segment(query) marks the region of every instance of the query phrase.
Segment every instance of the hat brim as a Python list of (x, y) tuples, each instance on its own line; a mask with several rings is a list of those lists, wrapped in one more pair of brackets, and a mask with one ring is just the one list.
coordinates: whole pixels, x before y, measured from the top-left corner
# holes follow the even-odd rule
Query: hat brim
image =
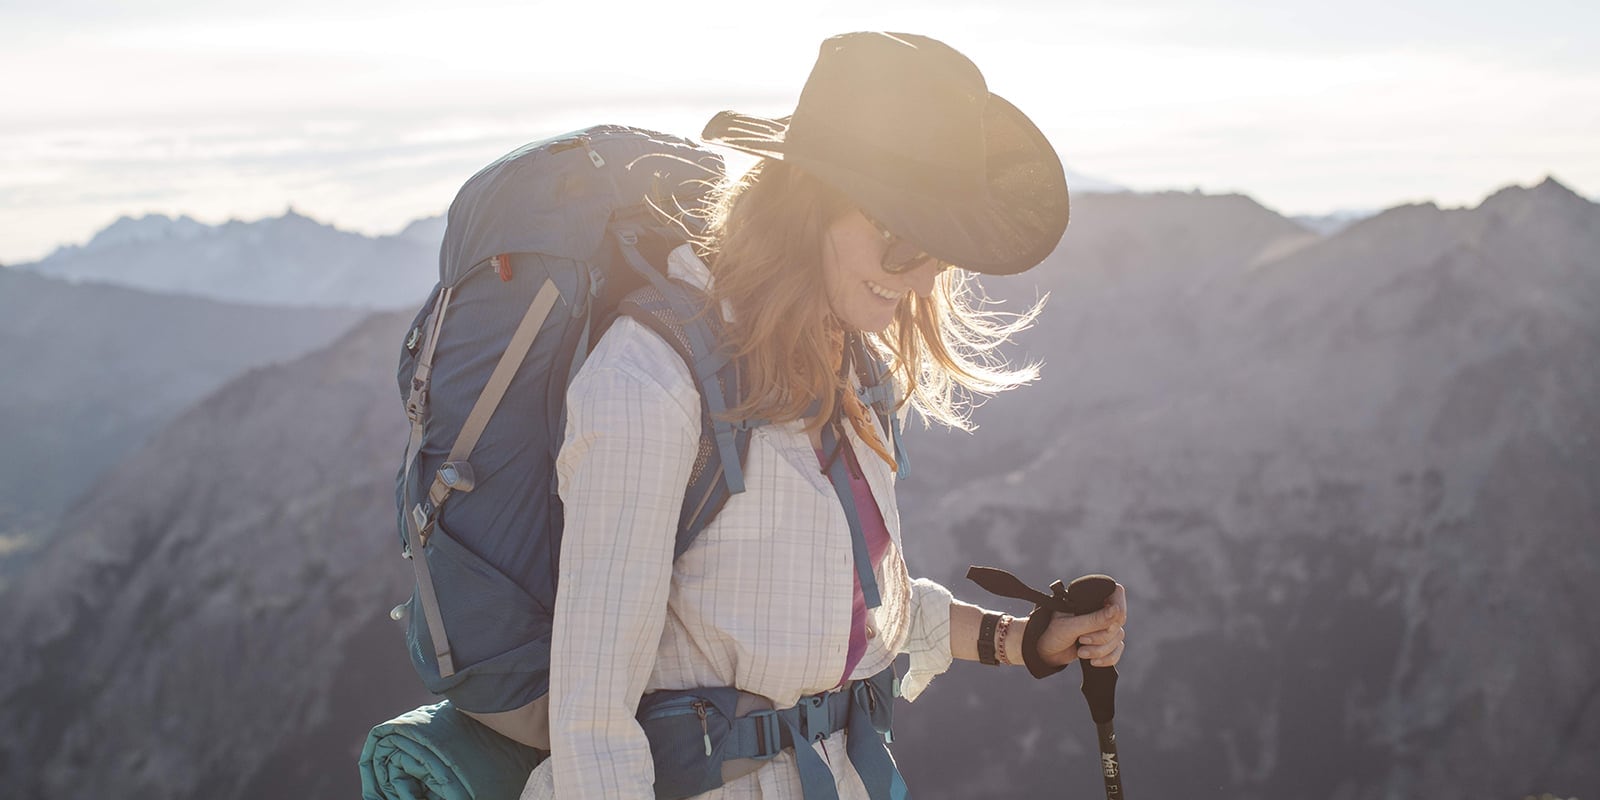
[(701, 133), (704, 141), (763, 157), (785, 160), (809, 172), (840, 191), (887, 228), (942, 261), (976, 272), (999, 275), (1019, 274), (1043, 261), (1059, 244), (1070, 218), (1070, 202), (1062, 163), (1046, 138), (1018, 108), (992, 92), (983, 112), (986, 158), (984, 192), (955, 196), (886, 183), (876, 177), (807, 155), (802, 148), (790, 148), (785, 139), (791, 117), (765, 118), (725, 111), (716, 115)]

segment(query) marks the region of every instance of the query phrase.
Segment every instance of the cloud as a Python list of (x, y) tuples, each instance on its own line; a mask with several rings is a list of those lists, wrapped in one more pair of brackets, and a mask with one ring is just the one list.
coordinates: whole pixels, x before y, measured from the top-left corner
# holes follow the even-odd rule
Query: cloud
[(718, 109), (777, 114), (791, 110), (823, 37), (843, 30), (910, 28), (950, 41), (982, 67), (992, 89), (1031, 114), (1072, 167), (1139, 188), (1245, 189), (1290, 212), (1376, 206), (1421, 197), (1467, 203), (1497, 185), (1554, 172), (1576, 187), (1600, 188), (1599, 48), (1592, 46), (1599, 7), (1535, 0), (1512, 8), (1362, 1), (1264, 6), (1239, 0), (1122, 3), (820, 3), (806, 12), (725, 0), (706, 5), (609, 7), (604, 19), (582, 4), (451, 8), (411, 0), (258, 4), (157, 0), (137, 8), (68, 0), (0, 10), (0, 73), (28, 78), (8, 81), (0, 125), (0, 210), (11, 223), (0, 238), (0, 261), (37, 257), (56, 244), (81, 239), (119, 214), (162, 210), (211, 220), (279, 213), (287, 204), (369, 233), (396, 229), (412, 217), (438, 213), (477, 166), (526, 141), (606, 120), (692, 135)]

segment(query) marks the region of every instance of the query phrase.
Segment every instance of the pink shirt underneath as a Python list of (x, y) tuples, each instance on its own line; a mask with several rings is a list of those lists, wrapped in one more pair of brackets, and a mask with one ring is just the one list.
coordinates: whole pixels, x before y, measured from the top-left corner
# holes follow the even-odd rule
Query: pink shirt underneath
[[(880, 510), (865, 479), (847, 469), (859, 520), (863, 530), (874, 569), (880, 564), (890, 542), (890, 538)], [(852, 609), (852, 624), (846, 662), (840, 683), (846, 682), (865, 653), (867, 641), (867, 610), (858, 572), (853, 579), (854, 591)], [(820, 465), (825, 464), (826, 456), (822, 450), (814, 448)], [(846, 447), (840, 458), (853, 458), (853, 453)]]

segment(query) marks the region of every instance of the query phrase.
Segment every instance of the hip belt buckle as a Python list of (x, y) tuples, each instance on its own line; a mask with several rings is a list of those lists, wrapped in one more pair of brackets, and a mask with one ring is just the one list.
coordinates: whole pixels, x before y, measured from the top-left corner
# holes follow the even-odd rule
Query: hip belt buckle
[(818, 694), (802, 697), (797, 707), (800, 713), (800, 728), (808, 743), (813, 743), (827, 739), (831, 729), (827, 694)]

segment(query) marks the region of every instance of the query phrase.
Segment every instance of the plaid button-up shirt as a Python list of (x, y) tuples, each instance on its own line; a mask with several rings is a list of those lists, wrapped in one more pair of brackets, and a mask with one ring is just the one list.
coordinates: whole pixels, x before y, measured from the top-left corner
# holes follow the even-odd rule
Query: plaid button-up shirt
[[(653, 798), (653, 766), (646, 738), (634, 715), (643, 692), (728, 685), (769, 698), (777, 709), (794, 705), (800, 696), (832, 689), (844, 668), (852, 622), (853, 568), (851, 536), (843, 509), (799, 422), (755, 429), (745, 468), (746, 492), (733, 496), (685, 554), (673, 560), (678, 516), (701, 429), (699, 393), (683, 361), (660, 336), (630, 318), (621, 318), (601, 339), (569, 388), (566, 438), (556, 466), (566, 516), (551, 658), (550, 721), (553, 756), (532, 774), (523, 798)], [(891, 470), (844, 425), (892, 540), (876, 573), (883, 604), (870, 613), (868, 649), (851, 676), (859, 679), (880, 672), (902, 651), (912, 658), (901, 688), (909, 700), (950, 664), (948, 590), (931, 581), (907, 575)], [(801, 798), (793, 753), (783, 752), (756, 771), (707, 794), (704, 798)], [(812, 745), (832, 767), (841, 799), (867, 798), (846, 754), (844, 732)], [(670, 274), (703, 286), (710, 280), (706, 266), (684, 245), (669, 257)]]

